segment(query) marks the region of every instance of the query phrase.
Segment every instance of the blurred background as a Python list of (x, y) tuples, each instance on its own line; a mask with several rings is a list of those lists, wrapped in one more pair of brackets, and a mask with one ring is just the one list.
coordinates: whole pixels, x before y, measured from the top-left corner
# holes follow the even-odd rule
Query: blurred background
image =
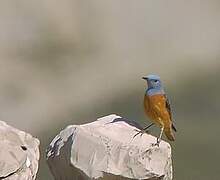
[[(110, 1), (96, 0), (65, 0), (61, 1), (43, 0), (19, 0), (0, 1), (0, 115), (0, 119), (39, 138), (41, 142), (41, 159), (38, 180), (53, 180), (45, 161), (45, 148), (58, 132), (70, 124), (80, 124), (93, 121), (99, 117), (114, 113), (130, 119), (135, 119), (143, 125), (150, 124), (143, 112), (142, 103), (146, 84), (140, 77), (152, 73), (160, 75), (171, 100), (176, 124), (178, 131), (176, 135), (176, 142), (172, 143), (173, 151), (174, 180), (217, 180), (219, 176), (220, 147), (219, 142), (220, 61), (220, 0), (169, 1), (141, 0), (137, 1), (127, 0)], [(157, 128), (154, 128), (152, 134), (157, 133)]]

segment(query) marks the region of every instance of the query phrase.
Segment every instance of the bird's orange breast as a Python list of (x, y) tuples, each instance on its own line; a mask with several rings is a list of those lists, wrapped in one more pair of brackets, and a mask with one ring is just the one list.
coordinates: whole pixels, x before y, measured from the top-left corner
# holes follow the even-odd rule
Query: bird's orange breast
[(160, 126), (170, 127), (172, 123), (171, 120), (169, 113), (166, 107), (166, 97), (162, 94), (158, 94), (151, 96), (145, 95), (144, 100), (144, 106), (145, 112), (149, 117), (152, 121)]

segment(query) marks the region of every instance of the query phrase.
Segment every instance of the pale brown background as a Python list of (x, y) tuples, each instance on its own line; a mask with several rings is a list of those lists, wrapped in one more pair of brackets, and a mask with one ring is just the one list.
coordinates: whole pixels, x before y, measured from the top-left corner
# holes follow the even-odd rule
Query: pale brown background
[[(217, 180), (219, 175), (219, 161), (220, 157), (219, 132), (220, 123), (219, 119), (220, 63), (220, 1), (216, 0), (170, 1), (142, 0), (135, 1), (129, 0), (113, 0), (109, 1), (97, 0), (36, 0), (2, 0), (0, 4), (0, 119), (10, 124), (33, 134), (41, 140), (41, 161), (38, 180), (52, 179), (45, 162), (45, 147), (60, 130), (69, 124), (79, 124), (92, 121), (99, 117), (113, 113), (148, 124), (144, 115), (142, 107), (142, 99), (146, 85), (141, 77), (150, 73), (155, 73), (161, 76), (174, 108), (174, 115), (178, 131), (175, 144), (173, 142), (174, 171), (175, 179), (180, 180)], [(154, 127), (153, 133), (157, 133)]]

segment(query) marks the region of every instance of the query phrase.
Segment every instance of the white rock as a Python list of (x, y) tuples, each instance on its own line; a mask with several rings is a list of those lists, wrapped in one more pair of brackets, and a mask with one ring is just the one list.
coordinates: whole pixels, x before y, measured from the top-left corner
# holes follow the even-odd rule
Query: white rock
[(29, 134), (12, 127), (8, 125), (4, 122), (0, 121), (0, 174), (0, 179), (9, 180), (32, 180), (36, 178), (36, 176), (38, 168), (39, 152), (39, 140), (35, 138), (34, 138)]
[(172, 180), (172, 171), (171, 148), (169, 144), (161, 140), (160, 147), (151, 145), (156, 142), (156, 138), (148, 134), (144, 134), (143, 136), (138, 136), (133, 139), (133, 137), (136, 133), (136, 127), (130, 125), (133, 121), (128, 121), (116, 115), (109, 115), (91, 123), (80, 125), (73, 125), (69, 126), (57, 135), (50, 144), (47, 150), (47, 162), (55, 178), (61, 180), (66, 180), (99, 179), (130, 179), (155, 179)]

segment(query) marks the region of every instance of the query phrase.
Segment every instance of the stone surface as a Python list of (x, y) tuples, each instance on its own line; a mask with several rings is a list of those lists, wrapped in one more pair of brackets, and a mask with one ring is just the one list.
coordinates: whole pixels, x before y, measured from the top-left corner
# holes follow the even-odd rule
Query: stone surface
[(35, 138), (33, 138), (30, 134), (26, 133), (8, 125), (4, 122), (0, 121), (0, 174), (0, 179), (9, 180), (32, 180), (36, 178), (37, 170), (38, 170), (39, 150), (39, 140)]
[(111, 180), (128, 179), (155, 179), (172, 180), (172, 171), (171, 148), (169, 144), (163, 141), (161, 142), (159, 147), (151, 145), (156, 142), (156, 138), (148, 134), (143, 134), (142, 136), (138, 136), (133, 139), (133, 137), (136, 133), (135, 129), (140, 128), (137, 123), (124, 119), (116, 115), (109, 115), (91, 123), (80, 125), (71, 125), (67, 127), (56, 136), (50, 144), (47, 150), (47, 161), (51, 171), (56, 180), (69, 180), (76, 179), (74, 180), (99, 179)]

